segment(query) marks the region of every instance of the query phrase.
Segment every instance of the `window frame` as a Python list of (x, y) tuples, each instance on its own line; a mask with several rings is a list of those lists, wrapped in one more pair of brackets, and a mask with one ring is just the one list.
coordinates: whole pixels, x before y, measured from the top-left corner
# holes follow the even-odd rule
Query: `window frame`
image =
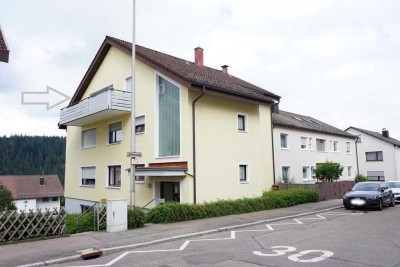
[(345, 145), (346, 143), (346, 154), (352, 154), (351, 149), (351, 142), (347, 141), (346, 141)]
[[(145, 176), (136, 176), (135, 174), (135, 183), (142, 184), (146, 183), (145, 182)], [(137, 168), (141, 168), (145, 167), (145, 164), (135, 164), (135, 171)], [(139, 179), (138, 177), (143, 177), (143, 179)]]
[(281, 179), (283, 179), (284, 173), (284, 169), (287, 169), (288, 170), (287, 173), (289, 179), (290, 179), (291, 173), (291, 167), (286, 165), (285, 166), (281, 166)]
[[(122, 143), (123, 137), (123, 124), (122, 120), (118, 121), (108, 123), (107, 128), (107, 144), (110, 145), (117, 145)], [(121, 130), (120, 128), (121, 134), (121, 139), (120, 141), (110, 142), (110, 138), (111, 134), (110, 127), (112, 124), (116, 124), (119, 123), (121, 124)]]
[[(317, 138), (316, 139), (316, 151), (319, 152), (327, 152), (327, 139)], [(318, 149), (318, 142), (319, 140), (324, 141), (324, 149), (323, 151)]]
[[(285, 133), (280, 133), (280, 140), (279, 138), (280, 142), (280, 148), (282, 149), (286, 149), (286, 150), (290, 149), (289, 142), (289, 134)], [(282, 136), (285, 136), (286, 138), (286, 147), (282, 147)]]
[[(250, 171), (249, 164), (245, 163), (240, 163), (238, 166), (238, 174), (239, 184), (246, 184), (250, 183)], [(242, 180), (241, 177), (241, 168), (244, 167), (245, 173), (245, 180)]]
[[(248, 120), (248, 114), (244, 113), (237, 113), (237, 131), (241, 133), (247, 133), (249, 131)], [(243, 120), (244, 128), (242, 129), (239, 128), (240, 123), (239, 118), (242, 117), (243, 117)]]
[[(300, 149), (304, 151), (313, 151), (313, 138), (311, 137), (304, 136), (300, 136)], [(303, 145), (302, 141), (305, 140), (305, 148), (302, 147)]]
[[(302, 180), (305, 181), (312, 181), (314, 180), (312, 176), (311, 170), (311, 166), (302, 166)], [(304, 168), (307, 168), (307, 177), (304, 177)]]
[[(135, 134), (138, 135), (145, 134), (146, 130), (146, 115), (144, 114), (142, 115), (136, 116), (135, 119)], [(143, 117), (143, 124), (138, 124), (137, 122), (139, 118), (140, 118)], [(137, 127), (141, 127), (139, 126), (143, 126), (143, 131), (139, 132), (137, 131)]]
[(340, 153), (338, 152), (340, 152), (339, 149), (339, 141), (334, 140), (330, 140), (330, 152)]
[[(81, 149), (85, 149), (96, 148), (97, 146), (97, 127), (92, 127), (94, 128), (89, 128), (82, 130), (81, 131)], [(85, 132), (89, 132), (90, 131), (94, 131), (95, 133), (94, 137), (95, 135), (94, 145), (92, 146), (86, 146), (85, 148), (84, 143), (84, 138)]]
[(347, 177), (350, 178), (354, 178), (353, 171), (353, 170), (352, 166), (347, 166)]
[[(112, 164), (107, 166), (107, 177), (106, 186), (107, 188), (111, 188), (120, 189), (122, 186), (122, 165), (120, 164)], [(114, 185), (111, 185), (110, 183), (111, 175), (111, 168), (115, 168), (118, 167), (120, 168), (120, 185), (115, 185), (115, 171), (117, 170), (114, 170)]]
[[(154, 84), (155, 92), (154, 97), (155, 101), (154, 110), (154, 136), (155, 140), (154, 145), (155, 143), (154, 149), (155, 159), (180, 158), (182, 153), (182, 127), (183, 129), (182, 120), (182, 85), (173, 80), (159, 72), (155, 70), (154, 75)], [(160, 156), (159, 145), (160, 147), (159, 136), (159, 121), (160, 123), (159, 116), (159, 97), (160, 89), (158, 76), (166, 80), (176, 86), (179, 90), (179, 118), (180, 122), (179, 137), (179, 153), (176, 155)]]
[[(366, 162), (372, 162), (379, 161), (383, 161), (383, 151), (367, 151), (369, 152), (365, 152), (366, 160)], [(370, 160), (368, 160), (367, 154), (372, 154), (370, 153), (375, 153), (376, 157), (376, 159)], [(379, 152), (381, 155), (381, 159), (379, 159)]]
[[(81, 187), (87, 187), (94, 188), (96, 185), (96, 166), (92, 165), (88, 165), (90, 166), (81, 166), (80, 169), (80, 180), (79, 182)], [(83, 168), (94, 168), (94, 176), (93, 181), (94, 179), (94, 184), (84, 184), (82, 183), (83, 179)]]

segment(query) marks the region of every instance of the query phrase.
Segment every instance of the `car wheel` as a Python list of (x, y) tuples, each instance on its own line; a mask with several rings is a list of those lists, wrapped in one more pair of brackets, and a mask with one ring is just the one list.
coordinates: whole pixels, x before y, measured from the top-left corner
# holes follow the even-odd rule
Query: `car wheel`
[(382, 211), (383, 209), (383, 201), (381, 198), (379, 201), (378, 210)]
[(346, 205), (343, 207), (346, 209), (351, 209), (351, 207)]
[(394, 207), (395, 205), (395, 200), (394, 196), (391, 197), (391, 201), (389, 205), (389, 206)]

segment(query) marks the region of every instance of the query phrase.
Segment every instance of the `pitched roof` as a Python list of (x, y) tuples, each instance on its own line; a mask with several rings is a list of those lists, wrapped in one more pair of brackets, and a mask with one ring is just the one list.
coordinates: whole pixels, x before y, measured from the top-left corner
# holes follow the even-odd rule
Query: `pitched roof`
[(8, 62), (9, 56), (9, 51), (4, 35), (2, 31), (1, 26), (0, 27), (0, 61), (4, 62)]
[[(20, 199), (38, 198), (49, 197), (59, 197), (64, 195), (63, 189), (59, 179), (57, 175), (14, 175), (10, 176), (0, 176), (0, 183), (2, 183), (9, 188), (13, 195), (13, 198), (17, 200)], [(44, 177), (44, 186), (40, 185), (40, 177)]]
[(283, 127), (296, 129), (308, 131), (340, 136), (352, 138), (357, 138), (355, 136), (335, 127), (318, 120), (311, 117), (293, 113), (280, 110), (279, 113), (272, 113), (273, 124)]
[[(150, 49), (136, 45), (136, 59), (150, 66), (172, 78), (184, 84), (189, 87), (191, 86), (200, 88), (204, 85), (206, 89), (224, 95), (234, 96), (269, 104), (279, 100), (280, 96), (274, 94), (257, 86), (240, 79), (231, 75), (224, 73), (220, 70), (213, 69), (205, 66), (201, 67), (190, 61), (182, 59)], [(71, 100), (69, 107), (80, 101), (91, 80), (100, 66), (102, 61), (112, 45), (131, 55), (132, 44), (128, 42), (112, 37), (106, 36), (105, 40), (100, 48)]]
[(398, 146), (400, 146), (400, 141), (390, 137), (384, 137), (381, 133), (367, 130), (351, 126), (347, 128), (346, 131), (351, 128), (352, 128), (359, 131), (374, 137), (389, 143)]

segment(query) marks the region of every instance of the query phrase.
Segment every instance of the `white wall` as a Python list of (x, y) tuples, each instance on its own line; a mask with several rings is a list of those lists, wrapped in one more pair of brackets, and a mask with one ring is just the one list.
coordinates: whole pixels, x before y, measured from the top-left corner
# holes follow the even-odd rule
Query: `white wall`
[(72, 214), (80, 214), (81, 212), (81, 205), (88, 206), (90, 207), (91, 206), (96, 202), (92, 201), (89, 201), (81, 199), (67, 198), (65, 198), (65, 208), (67, 213)]
[[(360, 173), (366, 176), (368, 171), (384, 171), (385, 180), (399, 180), (400, 178), (398, 173), (399, 167), (399, 159), (395, 158), (400, 156), (398, 149), (395, 150), (394, 145), (364, 133), (352, 128), (351, 128), (346, 131), (355, 135), (361, 135), (361, 143), (357, 143)], [(372, 152), (375, 151), (383, 151), (383, 161), (366, 161), (366, 152)]]
[(27, 212), (31, 209), (35, 211), (36, 211), (36, 199), (25, 199), (21, 200), (16, 200), (15, 202), (17, 209), (18, 212), (22, 210), (22, 211)]
[(48, 200), (48, 202), (43, 202), (43, 199), (41, 198), (37, 199), (36, 202), (36, 207), (37, 209), (41, 209), (44, 211), (45, 208), (53, 210), (53, 208), (56, 208), (58, 211), (60, 208), (60, 197), (57, 197), (57, 200), (54, 200), (54, 202), (52, 197), (49, 197)]
[[(323, 163), (327, 161), (331, 161), (341, 164), (344, 168), (341, 180), (353, 180), (357, 172), (357, 168), (355, 144), (355, 139), (332, 135), (311, 132), (285, 128), (276, 126), (273, 130), (274, 140), (275, 173), (276, 183), (282, 176), (282, 166), (290, 166), (290, 178), (292, 178), (294, 183), (314, 183), (316, 180), (303, 180), (303, 166), (311, 166), (315, 167), (317, 163)], [(301, 150), (301, 137), (312, 137), (312, 150)], [(326, 139), (326, 144), (327, 152), (318, 152), (316, 146), (316, 139)], [(280, 137), (280, 133), (288, 134), (288, 149), (281, 148)], [(338, 141), (338, 152), (330, 152), (329, 140)], [(350, 153), (346, 153), (346, 142), (350, 142)], [(352, 166), (352, 173), (351, 177), (348, 176), (348, 166)]]

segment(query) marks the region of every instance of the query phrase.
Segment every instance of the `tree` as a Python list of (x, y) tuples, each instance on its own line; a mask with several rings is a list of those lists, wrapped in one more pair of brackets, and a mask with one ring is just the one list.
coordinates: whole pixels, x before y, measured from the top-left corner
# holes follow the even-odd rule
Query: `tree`
[(12, 193), (6, 186), (1, 183), (0, 184), (0, 211), (7, 210), (14, 210), (18, 209), (16, 208), (12, 194)]
[(327, 162), (320, 164), (314, 169), (314, 173), (317, 179), (324, 181), (333, 181), (339, 179), (342, 174), (344, 168), (338, 163), (331, 162), (327, 161)]

